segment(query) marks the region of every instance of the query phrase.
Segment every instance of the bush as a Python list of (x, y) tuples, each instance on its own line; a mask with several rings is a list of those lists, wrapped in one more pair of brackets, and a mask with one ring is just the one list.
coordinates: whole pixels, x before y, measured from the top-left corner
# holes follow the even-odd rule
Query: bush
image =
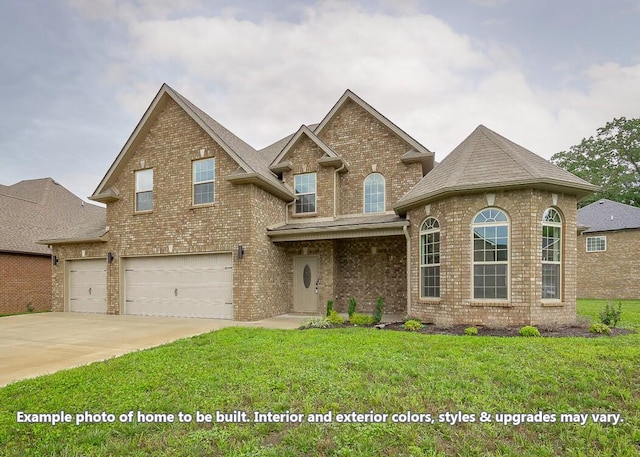
[(375, 322), (373, 316), (365, 314), (357, 313), (354, 312), (350, 317), (349, 320), (351, 324), (356, 325), (371, 325)]
[(404, 323), (404, 327), (406, 330), (413, 331), (417, 331), (421, 330), (424, 326), (420, 320), (416, 319), (409, 319)]
[(350, 319), (355, 312), (356, 308), (356, 301), (354, 297), (350, 297), (348, 300), (348, 315)]
[(478, 334), (478, 330), (476, 327), (472, 326), (464, 329), (464, 335), (470, 336), (474, 336)]
[(525, 326), (521, 328), (520, 328), (519, 332), (520, 336), (529, 337), (539, 337), (541, 336), (539, 330), (534, 326)]
[(376, 324), (380, 322), (382, 318), (383, 311), (384, 305), (384, 301), (382, 297), (378, 297), (376, 301), (376, 310), (373, 315), (374, 321)]
[(327, 317), (313, 317), (306, 322), (302, 326), (303, 329), (316, 328), (321, 328), (323, 329), (332, 327), (331, 326), (331, 324)]
[(606, 324), (600, 323), (595, 323), (590, 326), (589, 330), (591, 333), (600, 334), (609, 334), (611, 333), (611, 329)]
[(326, 315), (327, 317), (330, 316), (330, 315), (333, 310), (333, 308), (334, 300), (328, 300), (327, 302), (326, 311)]
[(603, 311), (599, 315), (601, 323), (607, 326), (611, 327), (615, 327), (620, 320), (622, 303), (619, 301), (617, 309), (611, 301), (608, 301)]
[(327, 316), (327, 320), (333, 325), (340, 325), (344, 324), (344, 318), (338, 314), (339, 313), (335, 310), (331, 310), (330, 314)]

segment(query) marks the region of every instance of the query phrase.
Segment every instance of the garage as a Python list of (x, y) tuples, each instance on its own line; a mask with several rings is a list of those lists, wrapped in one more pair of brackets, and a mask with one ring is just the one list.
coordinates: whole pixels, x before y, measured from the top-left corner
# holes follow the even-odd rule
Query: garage
[(68, 310), (74, 312), (103, 313), (107, 313), (106, 294), (106, 285), (107, 281), (106, 272), (106, 261), (103, 257), (98, 259), (91, 259), (73, 260), (67, 261), (69, 276), (69, 293)]
[(159, 256), (126, 258), (124, 262), (124, 274), (125, 314), (229, 319), (233, 319), (233, 280), (232, 257), (230, 253), (214, 254)]

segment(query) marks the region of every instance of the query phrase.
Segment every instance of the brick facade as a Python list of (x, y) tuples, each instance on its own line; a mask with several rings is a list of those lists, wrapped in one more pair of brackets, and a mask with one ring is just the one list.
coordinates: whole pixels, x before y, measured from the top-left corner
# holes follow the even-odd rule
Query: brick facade
[[(640, 299), (640, 230), (625, 230), (587, 233), (577, 236), (578, 269), (577, 292), (578, 298), (603, 299)], [(594, 236), (606, 236), (606, 250), (602, 252), (586, 252), (586, 238)]]
[[(489, 204), (486, 194), (460, 195), (428, 204), (428, 213), (424, 206), (413, 210), (408, 214), (411, 221), (411, 314), (440, 325), (467, 324), (480, 324), (492, 326), (559, 324), (574, 322), (576, 317), (575, 304), (575, 266), (576, 262), (574, 229), (576, 221), (576, 202), (574, 197), (559, 195), (554, 206), (554, 194), (533, 190), (516, 190), (495, 193), (493, 204)], [(509, 260), (509, 298), (505, 300), (484, 301), (472, 299), (472, 221), (477, 213), (488, 207), (496, 208), (504, 211), (510, 219)], [(542, 300), (542, 260), (540, 247), (542, 243), (542, 215), (549, 206), (558, 209), (563, 217), (562, 253), (563, 259), (561, 300)], [(437, 218), (440, 223), (440, 256), (441, 294), (439, 299), (420, 297), (419, 228), (428, 215)]]
[(2, 284), (0, 288), (0, 314), (6, 314), (21, 313), (31, 311), (46, 311), (51, 309), (52, 269), (50, 256), (29, 255), (9, 253), (0, 253), (0, 280)]

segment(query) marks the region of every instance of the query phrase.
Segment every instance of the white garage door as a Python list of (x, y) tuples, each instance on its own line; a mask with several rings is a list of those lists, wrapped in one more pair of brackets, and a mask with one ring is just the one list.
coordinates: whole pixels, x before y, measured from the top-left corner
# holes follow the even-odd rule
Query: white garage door
[(74, 260), (68, 261), (69, 283), (69, 311), (78, 312), (103, 313), (107, 313), (106, 296), (106, 268), (107, 264), (105, 259), (88, 259), (84, 260)]
[(201, 255), (185, 255), (130, 258), (125, 260), (125, 314), (189, 317), (199, 317), (229, 319), (233, 319), (233, 305), (232, 301), (233, 283), (232, 258), (231, 254), (205, 254)]

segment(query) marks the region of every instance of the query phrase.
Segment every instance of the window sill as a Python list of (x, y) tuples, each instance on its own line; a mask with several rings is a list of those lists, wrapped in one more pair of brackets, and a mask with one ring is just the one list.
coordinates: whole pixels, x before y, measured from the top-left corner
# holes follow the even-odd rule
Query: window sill
[(560, 300), (546, 299), (542, 299), (541, 304), (544, 307), (564, 307), (565, 303)]
[(471, 307), (499, 307), (508, 308), (512, 307), (511, 302), (509, 301), (474, 301), (473, 300), (469, 303)]
[(419, 303), (422, 303), (434, 305), (438, 305), (441, 303), (442, 299), (441, 297), (420, 297), (419, 299)]
[(143, 211), (134, 211), (133, 215), (135, 216), (140, 215), (152, 214), (153, 212), (153, 210), (147, 210)]
[(200, 204), (196, 205), (192, 204), (189, 208), (189, 210), (196, 210), (196, 209), (212, 207), (216, 206), (216, 202), (213, 202), (211, 203)]
[(308, 213), (295, 213), (290, 216), (294, 218), (312, 217), (315, 217), (319, 214), (316, 212), (310, 212)]

